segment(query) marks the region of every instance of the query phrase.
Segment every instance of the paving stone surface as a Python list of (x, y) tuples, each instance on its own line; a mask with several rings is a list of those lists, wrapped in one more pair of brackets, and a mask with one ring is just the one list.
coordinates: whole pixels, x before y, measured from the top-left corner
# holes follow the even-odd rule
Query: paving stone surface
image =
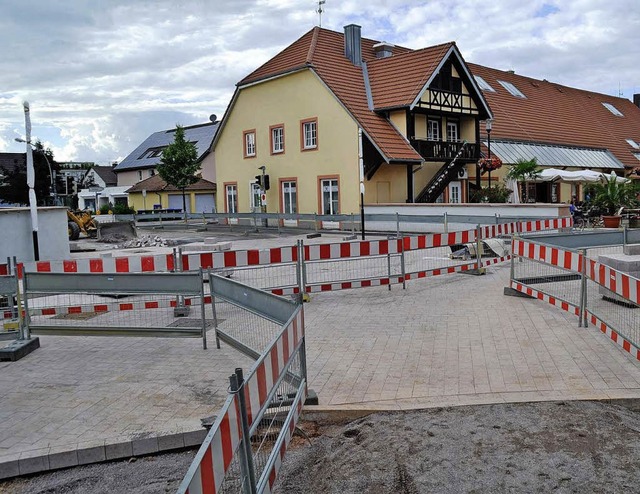
[[(640, 398), (640, 364), (595, 328), (579, 328), (576, 317), (540, 301), (502, 295), (508, 283), (509, 264), (491, 266), (484, 276), (452, 274), (408, 282), (405, 290), (399, 285), (314, 294), (305, 308), (309, 384), (319, 395), (321, 409), (406, 409), (448, 405), (577, 399)], [(42, 336), (41, 348), (18, 362), (0, 362), (0, 477), (41, 470), (53, 466), (66, 466), (161, 449), (173, 444), (196, 444), (203, 439), (200, 419), (215, 414), (227, 396), (228, 377), (236, 366), (249, 369), (252, 362), (227, 346), (217, 350), (210, 331), (209, 350), (203, 350), (199, 339), (176, 339)], [(297, 237), (282, 237), (261, 242), (253, 238), (234, 242), (233, 248), (291, 245)], [(340, 237), (324, 237), (318, 242), (337, 241)]]

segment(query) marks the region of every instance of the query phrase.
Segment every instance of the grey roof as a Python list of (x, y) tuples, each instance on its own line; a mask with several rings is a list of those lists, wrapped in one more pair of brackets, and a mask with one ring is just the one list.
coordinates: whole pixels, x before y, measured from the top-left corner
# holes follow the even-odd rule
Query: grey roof
[[(174, 142), (176, 128), (163, 131), (159, 131), (151, 135), (121, 162), (114, 169), (115, 173), (127, 170), (143, 169), (156, 167), (160, 163), (161, 155), (148, 158), (143, 158), (148, 151), (154, 149), (161, 149)], [(199, 162), (207, 155), (211, 148), (211, 144), (219, 126), (219, 122), (208, 123), (184, 127), (186, 140), (195, 144), (197, 149)]]
[(113, 186), (117, 185), (117, 177), (114, 171), (114, 167), (110, 166), (95, 166), (92, 168), (99, 177), (104, 181), (107, 186)]
[(535, 157), (540, 166), (557, 168), (562, 167), (595, 168), (608, 169), (624, 169), (624, 165), (608, 149), (598, 149), (574, 147), (570, 147), (529, 142), (497, 141), (491, 140), (491, 152), (496, 155), (506, 164), (516, 163), (520, 159), (529, 160)]

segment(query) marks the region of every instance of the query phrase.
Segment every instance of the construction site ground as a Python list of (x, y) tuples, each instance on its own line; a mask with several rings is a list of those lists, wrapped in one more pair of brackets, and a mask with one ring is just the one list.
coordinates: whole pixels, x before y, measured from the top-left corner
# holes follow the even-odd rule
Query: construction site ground
[[(556, 483), (561, 492), (584, 490), (586, 479), (597, 479), (618, 464), (620, 475), (609, 491), (620, 491), (627, 481), (625, 468), (637, 468), (638, 453), (633, 444), (640, 428), (635, 412), (608, 403), (640, 398), (640, 364), (593, 327), (579, 329), (576, 317), (536, 300), (502, 296), (502, 290), (508, 283), (509, 265), (492, 265), (484, 276), (453, 274), (409, 282), (405, 291), (400, 285), (321, 293), (305, 305), (309, 386), (319, 395), (320, 405), (306, 412), (330, 414), (310, 427), (312, 446), (300, 441), (287, 458), (281, 479), (281, 492), (295, 492), (294, 483), (309, 492), (381, 492), (548, 491)], [(59, 455), (91, 451), (102, 461), (110, 447), (128, 444), (132, 451), (152, 453), (192, 442), (203, 435), (199, 419), (213, 415), (225, 399), (229, 373), (236, 367), (250, 368), (251, 362), (229, 348), (202, 350), (199, 340), (42, 336), (40, 349), (18, 362), (0, 362), (0, 478), (22, 468), (52, 467)], [(86, 470), (117, 468), (116, 480), (127, 483), (130, 475), (142, 480), (162, 458), (78, 468), (0, 483), (0, 492), (127, 492), (126, 488), (99, 491), (108, 483), (87, 483), (74, 477), (107, 478), (110, 474)], [(251, 248), (293, 244), (305, 234), (254, 233), (217, 227), (205, 232), (166, 229), (158, 234), (184, 245), (210, 237), (233, 243), (233, 248)], [(148, 493), (174, 489), (194, 453), (190, 450), (167, 462), (176, 466), (175, 471), (166, 466), (153, 477), (161, 480)], [(334, 426), (327, 417), (346, 412), (382, 412), (346, 425), (344, 415)], [(313, 486), (297, 475), (303, 466), (309, 472), (326, 472)], [(82, 240), (81, 250), (111, 248)], [(337, 241), (341, 236), (325, 235), (316, 241)], [(56, 478), (70, 478), (65, 486), (56, 487)], [(149, 253), (170, 251), (171, 247), (151, 248)], [(463, 480), (474, 475), (481, 479), (473, 485)], [(78, 252), (74, 256), (95, 256), (96, 252)], [(39, 478), (48, 485), (36, 487)]]

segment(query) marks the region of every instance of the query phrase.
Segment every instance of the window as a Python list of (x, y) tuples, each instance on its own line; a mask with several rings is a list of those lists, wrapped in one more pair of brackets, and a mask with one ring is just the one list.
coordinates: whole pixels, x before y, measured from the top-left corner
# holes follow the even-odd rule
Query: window
[(284, 153), (284, 125), (279, 125), (270, 127), (271, 135), (271, 154), (275, 154)]
[(626, 142), (634, 148), (636, 149), (640, 149), (640, 144), (639, 144), (635, 141), (632, 139), (626, 139)]
[(318, 145), (318, 138), (317, 119), (316, 118), (312, 119), (301, 121), (301, 138), (302, 150), (306, 150), (317, 149)]
[(143, 174), (142, 170), (138, 170), (138, 179), (139, 181), (143, 180)]
[(603, 102), (602, 101), (602, 105), (606, 108), (613, 114), (616, 116), (618, 116), (622, 117), (623, 115), (615, 106), (609, 103)]
[(634, 155), (639, 161), (640, 159), (640, 153), (634, 153)]
[(461, 183), (458, 181), (454, 181), (449, 183), (449, 203), (461, 203)]
[(428, 140), (436, 140), (434, 141), (440, 140), (440, 122), (437, 120), (433, 120), (429, 119), (428, 122), (427, 136)]
[(244, 149), (244, 157), (247, 158), (256, 156), (256, 136), (255, 129), (247, 131), (243, 131)]
[(251, 182), (250, 187), (250, 207), (251, 211), (261, 211), (261, 198), (262, 190), (259, 184), (254, 183), (256, 182)]
[(505, 81), (499, 80), (498, 79), (498, 83), (502, 85), (511, 95), (521, 98), (526, 99), (526, 96), (517, 88), (511, 83)]
[(165, 149), (165, 145), (161, 147), (156, 147), (147, 149), (138, 159), (144, 159), (153, 158), (161, 156), (164, 149)]
[(149, 177), (153, 177), (155, 174), (155, 170), (153, 169), (149, 170), (148, 173)]
[(237, 184), (226, 184), (225, 187), (225, 202), (226, 212), (231, 213), (238, 213), (237, 206)]
[(447, 124), (447, 141), (452, 142), (456, 142), (459, 140), (458, 137), (458, 122), (454, 121), (448, 121)]
[(476, 75), (474, 75), (474, 77), (480, 89), (484, 91), (495, 92), (495, 89), (487, 82), (480, 76)]
[(339, 214), (339, 188), (337, 179), (321, 179), (321, 197), (322, 201), (321, 206), (322, 210), (322, 214), (329, 215)]
[(292, 214), (297, 213), (297, 185), (295, 181), (281, 181), (282, 193), (282, 212), (286, 214)]

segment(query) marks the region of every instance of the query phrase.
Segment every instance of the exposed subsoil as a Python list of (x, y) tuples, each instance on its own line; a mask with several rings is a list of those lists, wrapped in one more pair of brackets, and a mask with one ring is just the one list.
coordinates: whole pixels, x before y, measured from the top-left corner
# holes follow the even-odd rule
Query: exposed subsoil
[[(293, 438), (274, 491), (279, 494), (424, 493), (569, 492), (640, 492), (640, 413), (621, 406), (597, 402), (543, 403), (472, 406), (405, 412), (381, 412), (348, 421), (344, 415), (317, 416), (308, 408), (310, 419), (300, 423), (303, 433)], [(0, 493), (154, 493), (175, 492), (195, 453), (191, 451), (81, 467), (0, 483)]]

